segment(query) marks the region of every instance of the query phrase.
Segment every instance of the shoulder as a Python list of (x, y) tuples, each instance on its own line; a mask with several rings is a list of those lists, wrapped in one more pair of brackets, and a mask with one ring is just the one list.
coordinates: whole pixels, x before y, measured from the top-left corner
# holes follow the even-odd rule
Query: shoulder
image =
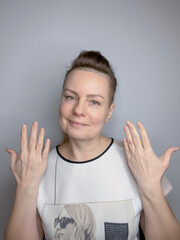
[(51, 164), (51, 165), (56, 162), (56, 161), (58, 157), (58, 153), (56, 147), (52, 148), (49, 152), (48, 157), (48, 165)]
[(123, 143), (121, 141), (113, 139), (114, 138), (111, 138), (111, 142), (107, 148), (105, 150), (99, 157), (104, 160), (105, 158), (107, 161), (111, 160), (111, 162), (116, 159), (116, 160), (120, 158), (124, 158), (124, 152)]
[(109, 162), (115, 166), (117, 165), (115, 164), (122, 166), (122, 165), (126, 165), (126, 158), (123, 145), (122, 141), (113, 139), (113, 141), (112, 145), (111, 145), (106, 153), (107, 154), (104, 154), (103, 158), (107, 160), (107, 162)]
[(48, 156), (48, 160), (58, 156), (57, 151), (55, 146), (54, 148), (52, 148), (49, 152)]
[(114, 139), (114, 143), (113, 144), (118, 147), (121, 148), (123, 148), (123, 142), (119, 140)]
[(113, 154), (117, 153), (121, 155), (124, 155), (124, 149), (122, 141), (118, 140), (114, 140), (113, 145), (112, 143), (111, 153), (115, 153)]
[(49, 172), (51, 172), (54, 168), (58, 159), (58, 154), (56, 148), (52, 148), (49, 153), (48, 156), (48, 160), (46, 170), (44, 174), (45, 175), (47, 175), (47, 172), (51, 171)]

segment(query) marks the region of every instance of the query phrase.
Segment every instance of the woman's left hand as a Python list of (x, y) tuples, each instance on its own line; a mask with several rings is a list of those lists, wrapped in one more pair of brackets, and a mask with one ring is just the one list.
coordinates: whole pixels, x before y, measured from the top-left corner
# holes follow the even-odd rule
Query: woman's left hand
[(129, 167), (137, 182), (139, 188), (144, 192), (150, 191), (160, 186), (161, 179), (163, 175), (169, 166), (170, 160), (173, 153), (179, 149), (178, 147), (172, 147), (167, 149), (163, 155), (159, 158), (157, 157), (152, 148), (146, 131), (142, 123), (138, 122), (137, 125), (140, 131), (141, 139), (134, 125), (128, 120), (124, 129), (126, 135), (126, 139), (124, 139), (124, 147), (127, 160)]

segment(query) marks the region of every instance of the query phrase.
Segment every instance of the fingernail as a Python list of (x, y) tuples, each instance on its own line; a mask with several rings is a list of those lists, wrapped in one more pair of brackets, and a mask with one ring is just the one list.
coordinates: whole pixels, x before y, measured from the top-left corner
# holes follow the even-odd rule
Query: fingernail
[(8, 154), (9, 152), (9, 150), (11, 150), (7, 148), (5, 149)]

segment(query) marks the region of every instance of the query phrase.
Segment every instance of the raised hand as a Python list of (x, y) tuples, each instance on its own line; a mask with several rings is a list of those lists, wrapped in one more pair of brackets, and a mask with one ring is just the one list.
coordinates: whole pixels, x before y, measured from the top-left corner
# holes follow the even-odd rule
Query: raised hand
[(141, 139), (134, 125), (128, 120), (124, 129), (126, 136), (124, 140), (124, 147), (127, 160), (129, 167), (135, 178), (139, 187), (144, 190), (150, 190), (157, 186), (160, 186), (161, 179), (163, 175), (169, 166), (170, 160), (173, 153), (179, 149), (178, 147), (172, 147), (167, 149), (163, 155), (159, 158), (157, 157), (152, 148), (146, 131), (142, 123), (138, 122), (137, 125), (140, 131)]
[(42, 127), (40, 130), (38, 139), (37, 140), (38, 128), (38, 123), (34, 122), (32, 125), (29, 143), (28, 142), (28, 130), (26, 125), (23, 125), (21, 129), (20, 149), (20, 153), (18, 157), (18, 154), (12, 149), (6, 149), (6, 150), (11, 156), (11, 160), (10, 167), (13, 173), (17, 183), (17, 186), (22, 188), (28, 190), (38, 189), (41, 178), (46, 168), (49, 150), (50, 148), (50, 140), (46, 138), (45, 146), (43, 150), (43, 144), (45, 131)]

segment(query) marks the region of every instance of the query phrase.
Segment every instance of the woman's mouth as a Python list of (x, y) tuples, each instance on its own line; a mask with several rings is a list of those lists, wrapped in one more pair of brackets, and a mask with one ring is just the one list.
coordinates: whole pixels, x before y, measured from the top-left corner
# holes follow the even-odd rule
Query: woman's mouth
[(88, 124), (83, 123), (75, 121), (69, 120), (70, 124), (73, 126), (79, 127), (88, 126)]

